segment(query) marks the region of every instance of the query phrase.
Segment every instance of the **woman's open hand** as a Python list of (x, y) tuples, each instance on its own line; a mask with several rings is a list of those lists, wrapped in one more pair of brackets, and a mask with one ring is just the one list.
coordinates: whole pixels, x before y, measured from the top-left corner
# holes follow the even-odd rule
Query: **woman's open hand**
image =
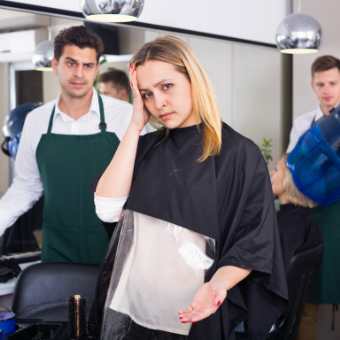
[(221, 281), (217, 280), (213, 280), (206, 283), (199, 289), (194, 298), (190, 304), (190, 306), (185, 309), (178, 312), (179, 318), (182, 323), (191, 322), (193, 323), (204, 319), (216, 312), (221, 303), (223, 302), (227, 295), (227, 290), (225, 284)]
[(132, 126), (138, 130), (139, 131), (141, 131), (149, 119), (150, 114), (149, 113), (145, 107), (142, 96), (141, 95), (139, 91), (136, 74), (136, 70), (135, 72), (133, 64), (129, 69), (131, 89), (134, 97), (133, 107), (133, 111), (130, 126)]

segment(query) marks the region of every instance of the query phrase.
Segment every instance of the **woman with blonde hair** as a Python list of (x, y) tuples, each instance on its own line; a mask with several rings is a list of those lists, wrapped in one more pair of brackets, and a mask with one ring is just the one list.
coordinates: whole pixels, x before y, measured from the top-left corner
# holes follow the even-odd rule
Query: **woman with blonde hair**
[[(286, 273), (288, 272), (291, 261), (294, 255), (299, 253), (316, 247), (323, 242), (323, 236), (313, 217), (311, 209), (317, 205), (312, 201), (300, 192), (296, 187), (289, 169), (286, 164), (288, 154), (284, 154), (274, 170), (270, 172), (273, 194), (279, 197), (281, 204), (280, 209), (277, 213), (277, 218), (284, 263)], [(300, 340), (316, 340), (317, 334), (317, 320), (318, 304), (307, 302), (302, 313), (297, 339)]]
[(287, 274), (292, 257), (296, 254), (305, 250), (311, 249), (321, 244), (323, 240), (321, 232), (313, 218), (311, 208), (315, 207), (317, 204), (301, 193), (296, 187), (289, 169), (286, 164), (288, 154), (284, 154), (280, 161), (276, 164), (276, 168), (270, 172), (272, 187), (274, 195), (278, 196), (281, 202), (280, 209), (277, 213), (277, 217), (280, 235), (281, 244), (285, 268)]
[[(189, 46), (175, 37), (165, 36), (143, 45), (131, 60), (130, 77), (134, 100), (133, 114), (130, 125), (110, 165), (94, 185), (96, 210), (98, 215), (107, 225), (108, 230), (115, 228), (102, 268), (94, 311), (98, 324), (101, 320), (101, 339), (117, 340), (147, 339), (159, 340), (168, 339), (225, 340), (233, 338), (235, 325), (248, 317), (248, 333), (251, 339), (265, 339), (271, 326), (286, 306), (287, 292), (269, 176), (263, 157), (254, 143), (237, 133), (222, 121), (212, 86), (201, 64)], [(140, 137), (140, 132), (149, 119), (159, 130)]]

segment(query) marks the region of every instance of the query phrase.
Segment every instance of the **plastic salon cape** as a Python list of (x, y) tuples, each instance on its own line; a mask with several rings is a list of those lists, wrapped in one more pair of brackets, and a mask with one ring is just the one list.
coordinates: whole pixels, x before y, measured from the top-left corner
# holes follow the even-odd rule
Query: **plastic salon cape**
[[(285, 308), (287, 300), (287, 290), (272, 191), (266, 164), (257, 146), (224, 124), (222, 130), (222, 147), (220, 156), (212, 157), (201, 163), (196, 160), (202, 155), (202, 125), (172, 130), (164, 141), (164, 132), (158, 131), (140, 137), (130, 195), (125, 206), (125, 214), (116, 227), (102, 265), (95, 300), (90, 317), (101, 329), (101, 339), (118, 340), (128, 333), (131, 320), (147, 328), (171, 331), (175, 322), (180, 331), (171, 333), (184, 334), (188, 332), (188, 339), (202, 340), (211, 339), (217, 340), (228, 339), (232, 336), (234, 328), (245, 318), (249, 339), (265, 339), (270, 329)], [(200, 285), (209, 280), (220, 267), (234, 266), (253, 270), (248, 277), (226, 293), (227, 297), (215, 313), (202, 321), (192, 324), (180, 324), (177, 311), (188, 306)], [(115, 224), (105, 224), (107, 232), (111, 234)], [(190, 274), (191, 280), (184, 276), (187, 270)], [(158, 336), (158, 340), (173, 338)], [(97, 179), (92, 182), (94, 192)]]

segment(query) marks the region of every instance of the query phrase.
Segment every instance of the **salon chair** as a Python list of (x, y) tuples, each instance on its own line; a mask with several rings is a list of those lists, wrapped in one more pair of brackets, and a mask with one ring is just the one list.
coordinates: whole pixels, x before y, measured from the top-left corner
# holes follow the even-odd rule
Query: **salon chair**
[(68, 317), (67, 300), (68, 296), (73, 295), (80, 295), (88, 298), (88, 316), (95, 294), (95, 289), (97, 278), (99, 271), (99, 266), (95, 265), (63, 262), (46, 262), (33, 265), (24, 269), (18, 278), (14, 292), (12, 308), (16, 315), (16, 319), (33, 319), (37, 320), (42, 319), (45, 321), (67, 321)]
[[(296, 254), (292, 259), (287, 275), (287, 280), (289, 300), (288, 305), (286, 309), (274, 325), (273, 330), (268, 336), (266, 340), (283, 340), (294, 339), (296, 336), (303, 309), (305, 303), (311, 295), (315, 283), (318, 270), (321, 264), (323, 252), (323, 244), (320, 245), (312, 249)], [(236, 340), (248, 339), (245, 333), (236, 333)]]

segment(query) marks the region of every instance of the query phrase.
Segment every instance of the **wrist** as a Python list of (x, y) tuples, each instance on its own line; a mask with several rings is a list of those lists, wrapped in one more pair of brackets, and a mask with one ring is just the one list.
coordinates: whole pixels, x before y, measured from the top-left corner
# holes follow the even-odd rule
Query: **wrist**
[(222, 284), (223, 284), (223, 287), (224, 285), (226, 291), (228, 291), (231, 287), (230, 288), (231, 284), (231, 281), (225, 278), (223, 278), (216, 276), (218, 277), (214, 277), (209, 281), (212, 282), (218, 282)]
[(141, 128), (132, 123), (130, 123), (127, 129), (127, 130), (126, 134), (127, 133), (131, 135), (137, 135), (139, 136), (143, 128), (143, 127)]

